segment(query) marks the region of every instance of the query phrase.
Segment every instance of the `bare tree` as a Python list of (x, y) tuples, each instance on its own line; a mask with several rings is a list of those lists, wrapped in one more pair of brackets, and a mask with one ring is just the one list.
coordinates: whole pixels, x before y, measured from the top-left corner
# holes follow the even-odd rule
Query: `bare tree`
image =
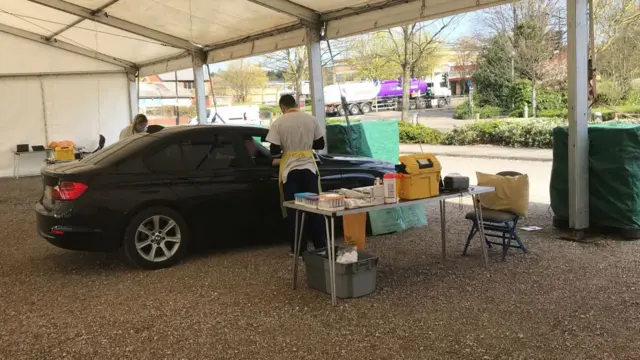
[[(299, 98), (302, 94), (302, 82), (309, 78), (308, 69), (308, 55), (307, 48), (304, 46), (290, 49), (277, 51), (264, 56), (265, 60), (261, 65), (271, 71), (280, 71), (284, 75), (285, 81), (293, 84), (296, 97)], [(337, 40), (331, 41), (331, 49), (335, 58), (339, 58), (343, 52), (344, 48), (343, 41)], [(332, 65), (332, 63), (326, 43), (322, 43), (322, 66)]]
[[(402, 113), (401, 117), (402, 121), (407, 121), (409, 116), (410, 98), (409, 89), (410, 91), (411, 74), (413, 74), (423, 58), (435, 52), (441, 44), (442, 40), (448, 34), (445, 30), (451, 30), (459, 23), (460, 17), (453, 17), (410, 25), (388, 30), (387, 34), (393, 46), (391, 52), (387, 56), (389, 61), (400, 66), (402, 73), (402, 85), (403, 89), (402, 104)], [(432, 34), (427, 33), (427, 29), (435, 29)]]
[(532, 115), (536, 117), (537, 97), (537, 88), (545, 74), (545, 64), (553, 57), (553, 52), (561, 46), (564, 36), (566, 21), (566, 15), (559, 0), (522, 0), (518, 2), (486, 10), (483, 19), (484, 24), (495, 34), (503, 35), (510, 41), (512, 57), (514, 57), (518, 73), (532, 82)]
[(458, 74), (461, 79), (469, 78), (473, 72), (473, 66), (476, 62), (477, 56), (481, 49), (481, 45), (478, 40), (478, 39), (470, 36), (466, 36), (458, 39), (455, 44), (454, 48), (456, 59), (456, 65), (459, 69)]
[[(521, 0), (517, 2), (487, 9), (483, 13), (482, 21), (492, 34), (503, 34), (508, 38), (512, 46), (515, 47), (516, 37), (516, 33), (519, 25), (524, 22), (532, 22), (542, 26), (546, 32), (556, 31), (566, 29), (566, 15), (563, 5), (564, 1), (560, 0)], [(615, 1), (613, 0), (603, 0), (606, 1)]]

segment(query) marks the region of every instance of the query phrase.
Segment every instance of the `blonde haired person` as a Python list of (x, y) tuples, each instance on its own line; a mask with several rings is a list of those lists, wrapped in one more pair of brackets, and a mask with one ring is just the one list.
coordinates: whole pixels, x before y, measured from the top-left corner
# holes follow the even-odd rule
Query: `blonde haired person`
[(119, 137), (119, 140), (122, 140), (134, 135), (145, 131), (148, 124), (148, 118), (143, 114), (139, 114), (134, 117), (133, 122), (122, 130)]

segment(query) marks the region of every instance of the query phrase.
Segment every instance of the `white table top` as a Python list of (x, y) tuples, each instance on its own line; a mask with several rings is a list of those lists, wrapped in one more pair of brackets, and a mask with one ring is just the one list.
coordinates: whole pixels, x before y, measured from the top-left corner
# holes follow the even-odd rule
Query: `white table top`
[(406, 201), (402, 200), (397, 203), (371, 206), (335, 211), (322, 210), (301, 205), (295, 204), (295, 201), (288, 201), (284, 202), (283, 206), (289, 208), (316, 214), (327, 216), (341, 216), (378, 210), (394, 208), (418, 204), (424, 204), (432, 202), (437, 202), (448, 199), (487, 193), (495, 191), (495, 188), (490, 186), (476, 186), (470, 186), (467, 190), (452, 192), (442, 193), (438, 196), (422, 199)]

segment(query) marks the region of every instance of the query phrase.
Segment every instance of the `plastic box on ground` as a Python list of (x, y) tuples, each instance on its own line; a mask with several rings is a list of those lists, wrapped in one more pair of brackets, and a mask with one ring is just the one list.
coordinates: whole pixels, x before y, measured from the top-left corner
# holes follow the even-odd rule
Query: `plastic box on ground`
[[(377, 267), (378, 257), (367, 253), (363, 251), (358, 251), (358, 262), (349, 264), (335, 263), (336, 279), (336, 296), (339, 298), (355, 298), (367, 295), (373, 293), (376, 287)], [(307, 283), (310, 288), (330, 294), (331, 285), (330, 281), (328, 256), (325, 249), (313, 250), (303, 253), (303, 258), (305, 263), (307, 278)], [(340, 247), (336, 247), (336, 254), (337, 254)]]

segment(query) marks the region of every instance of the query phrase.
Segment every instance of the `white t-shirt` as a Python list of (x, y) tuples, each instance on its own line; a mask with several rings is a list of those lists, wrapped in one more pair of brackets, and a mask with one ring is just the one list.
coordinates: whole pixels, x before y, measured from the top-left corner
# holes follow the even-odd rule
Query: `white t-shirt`
[[(308, 114), (294, 110), (283, 115), (272, 124), (266, 139), (270, 143), (278, 145), (282, 148), (283, 152), (312, 150), (313, 142), (324, 136), (324, 129), (321, 128), (316, 118)], [(308, 169), (316, 173), (314, 161), (308, 157), (290, 156), (282, 174), (282, 180), (284, 184), (287, 180), (287, 176), (290, 171), (301, 169)]]

